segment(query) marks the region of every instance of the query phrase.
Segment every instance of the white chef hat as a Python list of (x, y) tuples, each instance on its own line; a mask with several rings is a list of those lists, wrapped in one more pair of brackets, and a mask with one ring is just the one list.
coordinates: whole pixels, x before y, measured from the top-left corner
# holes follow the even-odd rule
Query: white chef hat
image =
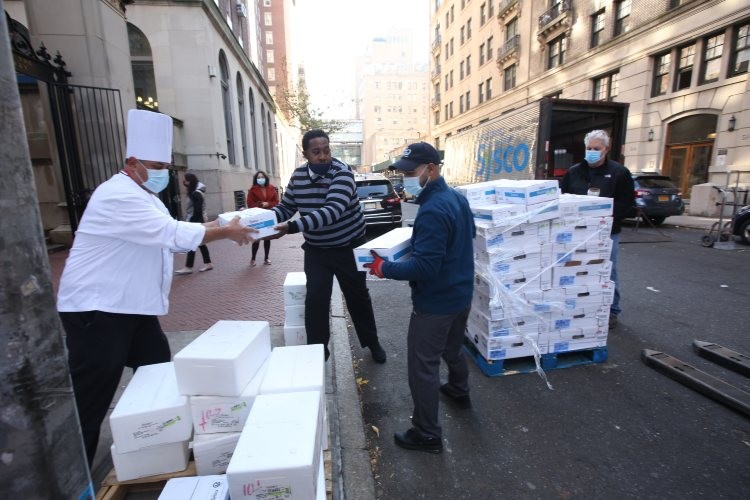
[(143, 160), (171, 163), (172, 159), (172, 143), (173, 125), (171, 116), (157, 112), (132, 109), (128, 113), (127, 149), (126, 158), (133, 157)]

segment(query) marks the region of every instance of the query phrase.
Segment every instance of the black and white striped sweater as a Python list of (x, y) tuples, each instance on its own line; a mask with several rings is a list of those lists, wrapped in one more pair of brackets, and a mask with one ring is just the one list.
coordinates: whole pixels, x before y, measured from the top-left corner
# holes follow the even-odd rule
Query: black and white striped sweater
[(294, 170), (280, 203), (274, 208), (279, 222), (286, 221), (299, 212), (301, 218), (289, 221), (290, 233), (303, 232), (305, 240), (309, 245), (324, 248), (348, 246), (365, 234), (365, 224), (358, 197), (353, 173), (348, 165), (334, 158), (328, 171), (324, 176), (310, 175), (307, 163)]

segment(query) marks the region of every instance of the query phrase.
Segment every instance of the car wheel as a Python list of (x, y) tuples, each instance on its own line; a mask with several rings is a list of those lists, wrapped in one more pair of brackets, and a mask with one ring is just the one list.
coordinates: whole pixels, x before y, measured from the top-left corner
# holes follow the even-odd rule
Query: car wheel
[(714, 246), (714, 240), (708, 235), (704, 235), (701, 239), (702, 246), (707, 247), (709, 248)]
[(750, 244), (750, 219), (748, 219), (740, 226), (739, 233), (742, 242), (746, 244)]
[(664, 216), (653, 216), (649, 218), (652, 224), (656, 226), (660, 225), (665, 221), (666, 217)]

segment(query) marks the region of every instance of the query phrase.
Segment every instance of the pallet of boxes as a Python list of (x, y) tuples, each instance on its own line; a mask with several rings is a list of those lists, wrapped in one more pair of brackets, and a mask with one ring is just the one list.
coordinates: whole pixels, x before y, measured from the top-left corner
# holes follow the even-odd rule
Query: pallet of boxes
[(487, 376), (536, 371), (538, 362), (543, 370), (607, 360), (608, 311), (614, 297), (614, 283), (610, 281), (611, 261), (612, 198), (559, 194), (557, 180), (498, 180), (457, 187), (469, 201), (477, 226), (475, 242), (475, 288), (471, 312), (466, 331), (466, 349)]
[(324, 425), (325, 398), (323, 345), (271, 347), (269, 323), (265, 321), (219, 321), (174, 356), (173, 362), (139, 367), (111, 414), (113, 472), (106, 478), (97, 498), (124, 498), (125, 494), (149, 489), (159, 491), (161, 500), (266, 498), (326, 499), (323, 451), (327, 446), (328, 437)]

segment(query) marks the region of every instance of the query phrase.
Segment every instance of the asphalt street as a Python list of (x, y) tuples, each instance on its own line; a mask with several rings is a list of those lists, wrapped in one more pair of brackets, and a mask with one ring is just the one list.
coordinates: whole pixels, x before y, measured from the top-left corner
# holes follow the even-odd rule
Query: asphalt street
[(686, 387), (645, 365), (641, 360), (642, 349), (661, 350), (750, 393), (750, 380), (696, 355), (691, 348), (694, 339), (710, 341), (750, 355), (747, 320), (750, 291), (750, 247), (739, 245), (733, 250), (706, 249), (699, 244), (703, 231), (676, 227), (638, 228), (628, 225), (623, 230), (620, 261), (623, 312), (618, 327), (610, 333), (607, 362), (547, 371), (551, 391), (535, 372), (487, 378), (470, 359), (473, 410), (460, 410), (441, 401), (441, 416), (445, 448), (441, 455), (402, 450), (395, 445), (392, 433), (409, 428), (412, 406), (406, 378), (406, 329), (411, 309), (408, 283), (378, 279), (369, 282), (381, 340), (389, 356), (385, 365), (354, 361), (361, 398), (365, 431), (373, 469), (377, 499), (423, 498), (746, 498), (750, 487), (750, 419)]

